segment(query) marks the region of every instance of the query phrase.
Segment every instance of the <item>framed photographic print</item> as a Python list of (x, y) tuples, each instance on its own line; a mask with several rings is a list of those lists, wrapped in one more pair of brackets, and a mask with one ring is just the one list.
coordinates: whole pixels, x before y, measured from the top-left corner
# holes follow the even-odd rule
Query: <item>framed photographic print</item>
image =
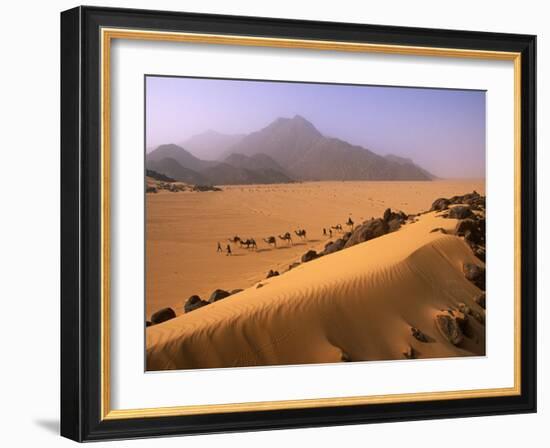
[(88, 7), (80, 7), (61, 13), (62, 329), (61, 434), (77, 441), (536, 412), (536, 327), (535, 36)]

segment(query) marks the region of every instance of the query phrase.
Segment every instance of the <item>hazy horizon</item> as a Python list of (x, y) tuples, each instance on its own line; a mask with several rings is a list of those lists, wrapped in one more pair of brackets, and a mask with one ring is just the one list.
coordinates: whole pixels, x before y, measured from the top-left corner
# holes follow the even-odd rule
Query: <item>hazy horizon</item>
[(335, 137), (366, 148), (380, 155), (391, 154), (412, 159), (415, 163), (441, 178), (485, 178), (485, 126), (486, 116), (485, 91), (481, 91), (378, 86), (261, 81), (249, 81), (146, 76), (146, 147), (148, 151), (162, 144), (180, 144), (191, 137), (210, 130), (223, 134), (247, 134), (262, 129), (278, 118), (300, 115), (309, 121), (325, 136)]

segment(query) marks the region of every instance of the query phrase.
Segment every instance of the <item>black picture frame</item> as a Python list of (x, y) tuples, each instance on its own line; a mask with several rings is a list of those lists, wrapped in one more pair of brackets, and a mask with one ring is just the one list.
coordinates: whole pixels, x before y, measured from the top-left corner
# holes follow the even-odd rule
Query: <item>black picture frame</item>
[[(92, 7), (78, 7), (61, 13), (61, 422), (61, 435), (77, 441), (81, 441), (306, 427), (536, 412), (536, 136), (536, 36), (526, 35), (293, 20)], [(400, 45), (409, 46), (516, 52), (521, 53), (521, 358), (521, 395), (511, 396), (279, 410), (101, 420), (101, 264), (100, 241), (101, 226), (100, 79), (100, 31), (101, 27), (191, 32), (214, 34)]]

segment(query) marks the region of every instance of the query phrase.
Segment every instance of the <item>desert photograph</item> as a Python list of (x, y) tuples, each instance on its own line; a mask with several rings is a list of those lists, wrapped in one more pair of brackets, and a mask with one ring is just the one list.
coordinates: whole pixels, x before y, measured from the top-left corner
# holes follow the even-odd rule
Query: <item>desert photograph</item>
[(145, 77), (145, 310), (144, 314), (146, 371), (385, 361), (413, 362), (418, 359), (485, 356), (486, 299), (485, 295), (486, 213), (485, 178), (486, 110), (485, 91), (296, 82), (152, 76)]

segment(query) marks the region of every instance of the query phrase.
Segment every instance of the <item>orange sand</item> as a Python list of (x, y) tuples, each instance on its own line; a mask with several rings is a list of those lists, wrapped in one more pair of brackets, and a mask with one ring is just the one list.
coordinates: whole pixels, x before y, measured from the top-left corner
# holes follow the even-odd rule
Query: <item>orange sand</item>
[[(349, 215), (358, 223), (373, 216), (380, 216), (386, 207), (412, 212), (428, 209), (434, 199), (476, 190), (484, 195), (483, 182), (444, 181), (423, 183), (373, 182), (309, 183), (292, 185), (231, 187), (216, 193), (162, 193), (148, 195), (147, 284), (147, 314), (164, 306), (172, 306), (179, 312), (188, 295), (199, 293), (205, 299), (213, 289), (247, 288), (242, 292), (147, 330), (147, 370), (223, 367), (257, 365), (339, 362), (343, 351), (353, 360), (403, 359), (403, 352), (411, 344), (420, 358), (477, 355), (485, 353), (484, 327), (473, 321), (473, 334), (458, 348), (446, 341), (435, 327), (434, 316), (441, 310), (462, 302), (474, 309), (480, 310), (473, 301), (479, 290), (462, 277), (463, 262), (479, 263), (462, 239), (430, 230), (437, 227), (453, 230), (456, 220), (439, 218), (433, 213), (423, 215), (417, 223), (405, 225), (401, 230), (302, 265), (278, 277), (264, 280), (266, 270), (286, 267), (310, 247), (319, 249), (327, 241), (322, 238), (322, 228), (340, 222), (343, 226)], [(299, 227), (307, 228), (310, 241), (293, 247), (270, 249), (259, 237), (293, 230)], [(255, 238), (261, 246), (258, 252), (237, 249), (232, 257), (216, 254), (216, 243), (235, 234)], [(411, 336), (410, 326), (418, 327), (434, 341), (421, 344)]]

